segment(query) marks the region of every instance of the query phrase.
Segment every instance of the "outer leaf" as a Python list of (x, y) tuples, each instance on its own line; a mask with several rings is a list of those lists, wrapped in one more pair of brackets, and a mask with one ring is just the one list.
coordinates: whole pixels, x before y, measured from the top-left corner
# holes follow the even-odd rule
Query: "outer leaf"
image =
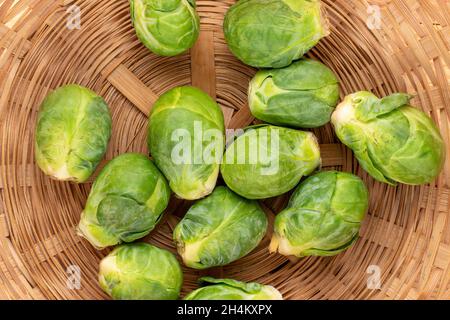
[(431, 182), (438, 176), (444, 165), (445, 161), (445, 144), (438, 129), (432, 120), (422, 112), (409, 106), (405, 106), (398, 110), (409, 120), (410, 135), (407, 142), (392, 155), (389, 162), (384, 169), (387, 175), (392, 179), (404, 184), (425, 184)]
[[(356, 121), (340, 122), (341, 120), (337, 118), (337, 113), (335, 112), (332, 117), (332, 121), (335, 128), (336, 135), (346, 146), (352, 149), (360, 165), (373, 177), (379, 181), (389, 184), (395, 185), (395, 182), (385, 176), (378, 166), (374, 162), (371, 156), (374, 153), (370, 153), (368, 149), (368, 137), (364, 131), (364, 127), (360, 126)], [(343, 113), (345, 117), (346, 112)], [(348, 100), (344, 100), (344, 102)]]
[(339, 98), (339, 90), (338, 81), (332, 71), (318, 61), (302, 59), (285, 68), (279, 69), (262, 70), (257, 73), (250, 83), (249, 90), (249, 104), (252, 114), (259, 119), (273, 124), (307, 128), (317, 127), (329, 122), (331, 114), (335, 107)]
[(445, 162), (445, 145), (437, 127), (427, 115), (422, 112), (404, 104), (411, 96), (404, 94), (396, 94), (380, 100), (370, 93), (366, 92), (358, 92), (347, 97), (341, 105), (340, 104), (331, 118), (337, 135), (341, 141), (353, 150), (362, 167), (377, 180), (391, 184), (398, 182), (414, 185), (428, 183), (437, 177)]
[(199, 279), (199, 281), (203, 287), (204, 286), (205, 286), (217, 284), (221, 284), (226, 285), (230, 287), (239, 289), (246, 292), (247, 293), (254, 294), (259, 292), (263, 287), (261, 284), (252, 282), (251, 283), (247, 283), (231, 279), (218, 279), (210, 277), (203, 277)]
[(407, 94), (399, 93), (394, 94), (384, 98), (380, 99), (370, 93), (367, 93), (367, 97), (363, 98), (360, 96), (355, 97), (353, 100), (356, 109), (355, 114), (358, 120), (366, 122), (374, 119), (381, 116), (389, 113), (392, 111), (408, 104), (412, 96)]

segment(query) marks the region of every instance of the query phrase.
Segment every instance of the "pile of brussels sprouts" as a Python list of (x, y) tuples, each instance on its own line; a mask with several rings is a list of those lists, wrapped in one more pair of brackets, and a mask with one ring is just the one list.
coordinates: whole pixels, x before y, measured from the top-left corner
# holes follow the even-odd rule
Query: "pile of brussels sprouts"
[[(149, 234), (157, 225), (169, 203), (172, 191), (179, 199), (196, 200), (173, 231), (173, 239), (183, 263), (189, 268), (202, 269), (226, 265), (243, 257), (256, 248), (267, 233), (269, 219), (257, 200), (278, 196), (295, 189), (286, 208), (276, 215), (269, 250), (288, 256), (332, 256), (346, 250), (358, 239), (359, 229), (368, 208), (368, 191), (362, 180), (353, 174), (334, 171), (320, 171), (321, 161), (319, 143), (312, 132), (298, 130), (319, 127), (331, 121), (339, 139), (353, 151), (361, 166), (376, 180), (392, 185), (399, 183), (414, 185), (429, 183), (439, 174), (445, 159), (445, 146), (437, 127), (426, 114), (409, 105), (410, 95), (397, 93), (381, 99), (369, 92), (359, 92), (348, 95), (339, 105), (339, 83), (332, 71), (320, 62), (301, 57), (329, 32), (320, 0), (241, 0), (229, 9), (224, 22), (225, 38), (232, 53), (246, 64), (260, 69), (249, 84), (249, 105), (253, 116), (267, 123), (247, 128), (227, 145), (223, 113), (217, 103), (205, 93), (194, 87), (177, 87), (163, 94), (152, 107), (148, 129), (148, 147), (152, 159), (142, 154), (128, 153), (117, 156), (103, 168), (93, 184), (78, 226), (78, 233), (98, 249), (119, 245), (100, 262), (99, 284), (113, 299), (179, 299), (183, 278), (180, 265), (173, 253), (146, 243), (130, 243)], [(77, 85), (66, 85), (50, 93), (42, 104), (38, 116), (35, 145), (35, 160), (44, 173), (56, 179), (83, 183), (90, 177), (105, 153), (111, 133), (111, 117), (106, 102), (91, 90)], [(200, 27), (194, 0), (131, 0), (131, 18), (138, 37), (153, 53), (168, 56), (177, 55), (189, 49), (197, 39)], [(205, 286), (188, 294), (184, 299), (283, 299), (278, 290), (266, 285), (206, 277), (200, 280)], [(225, 185), (216, 186), (220, 173)], [(264, 152), (268, 157), (254, 157)]]

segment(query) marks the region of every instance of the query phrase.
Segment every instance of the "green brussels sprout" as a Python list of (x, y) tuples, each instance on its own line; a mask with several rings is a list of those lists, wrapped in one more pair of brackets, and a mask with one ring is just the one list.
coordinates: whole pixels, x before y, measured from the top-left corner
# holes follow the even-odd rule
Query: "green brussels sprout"
[(271, 286), (266, 285), (262, 285), (258, 283), (246, 283), (230, 279), (216, 279), (209, 277), (204, 277), (199, 279), (204, 287), (197, 289), (187, 295), (183, 300), (283, 300), (281, 293), (278, 290)]
[(224, 32), (226, 41), (231, 52), (239, 59), (246, 64), (254, 67), (267, 68), (281, 68), (287, 66), (301, 57), (319, 42), (319, 40), (329, 34), (328, 22), (321, 7), (321, 0), (240, 0), (230, 8), (225, 17), (224, 24)]
[(47, 96), (40, 107), (35, 136), (35, 156), (37, 164), (44, 173), (58, 180), (73, 181), (79, 183), (84, 182), (89, 178), (104, 155), (111, 135), (111, 117), (106, 102), (92, 91), (79, 85), (72, 84), (57, 88)]
[(263, 199), (277, 196), (287, 192), (296, 186), (302, 177), (310, 174), (321, 164), (320, 151), (316, 138), (313, 133), (266, 125), (248, 127), (244, 134), (238, 137), (226, 150), (221, 167), (222, 177), (229, 188), (238, 194), (248, 199)]
[(330, 256), (335, 255), (347, 249), (357, 240), (361, 224), (368, 207), (368, 191), (362, 180), (353, 174), (333, 171), (319, 173), (309, 177), (301, 183), (292, 196), (286, 209), (277, 215), (274, 224), (274, 232), (270, 246), (271, 253), (277, 251), (283, 255), (291, 255), (299, 257), (310, 256)]
[(107, 256), (100, 262), (99, 271), (99, 283), (101, 288), (114, 299), (119, 300), (177, 300), (179, 296), (183, 280), (183, 276), (181, 268), (175, 256), (168, 251), (151, 245), (146, 243), (132, 243), (118, 246)]
[(357, 92), (346, 97), (344, 101), (338, 106), (332, 116), (332, 123), (339, 139), (347, 146), (352, 149), (361, 166), (373, 177), (377, 180), (394, 186), (397, 182), (406, 184), (415, 185), (425, 184), (433, 181), (439, 174), (443, 167), (445, 160), (445, 144), (438, 129), (431, 119), (424, 113), (414, 108), (409, 105), (411, 95), (399, 93), (380, 99), (370, 92)]
[(318, 61), (306, 59), (302, 59), (282, 69), (268, 69), (259, 71), (252, 80), (249, 87), (249, 106), (252, 113), (258, 119), (277, 125), (301, 128), (313, 128), (321, 126), (329, 122), (332, 113), (339, 99), (339, 86), (337, 78), (330, 69)]
[(241, 198), (227, 188), (222, 186), (216, 188), (210, 196), (195, 203), (188, 211), (184, 217), (174, 230), (174, 239), (185, 264), (189, 267), (197, 269), (204, 269), (228, 264), (246, 255), (256, 248), (266, 233), (268, 223), (266, 215), (257, 202)]
[(149, 121), (148, 136), (148, 147), (157, 165), (169, 181), (171, 189), (175, 192), (178, 197), (189, 200), (201, 199), (213, 191), (218, 177), (220, 163), (223, 153), (225, 142), (225, 130), (223, 113), (218, 105), (205, 92), (193, 87), (177, 87), (163, 94), (153, 106)]
[(130, 0), (130, 7), (131, 19), (137, 36), (144, 45), (153, 52), (162, 56), (174, 56), (184, 52), (193, 46), (199, 35), (200, 26), (199, 17), (196, 11), (196, 5), (195, 0)]
[(129, 153), (116, 157), (103, 168), (93, 185), (85, 206), (78, 228), (78, 233), (85, 238), (94, 246), (99, 249), (125, 242), (130, 242), (143, 237), (149, 233), (159, 221), (169, 201), (170, 195), (170, 189), (164, 177), (153, 163), (145, 155)]

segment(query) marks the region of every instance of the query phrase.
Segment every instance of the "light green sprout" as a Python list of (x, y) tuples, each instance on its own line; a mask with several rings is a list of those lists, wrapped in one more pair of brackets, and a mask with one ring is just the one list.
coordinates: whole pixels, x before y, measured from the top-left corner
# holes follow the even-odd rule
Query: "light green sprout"
[(119, 300), (177, 300), (179, 296), (183, 280), (183, 276), (181, 268), (174, 255), (167, 250), (161, 249), (146, 243), (133, 243), (119, 246), (101, 261), (99, 269), (99, 283), (101, 288), (114, 299)]
[(91, 175), (104, 155), (111, 135), (111, 117), (106, 102), (92, 91), (84, 87), (72, 84), (60, 87), (49, 94), (42, 103), (39, 111), (35, 136), (35, 156), (37, 164), (44, 173), (55, 179), (78, 182), (85, 182)]
[(251, 251), (255, 249), (265, 235), (268, 223), (266, 215), (257, 202), (242, 198), (223, 186), (216, 188), (212, 194), (204, 199), (200, 200), (191, 207), (174, 231), (174, 239), (185, 264), (191, 268), (200, 269), (226, 265), (246, 255)]
[(131, 19), (137, 36), (144, 45), (153, 52), (162, 56), (174, 56), (184, 52), (193, 46), (199, 35), (199, 18), (197, 13), (195, 0), (130, 0), (130, 5)]
[(411, 95), (399, 93), (380, 99), (370, 92), (357, 92), (346, 97), (344, 101), (338, 106), (332, 116), (332, 123), (339, 139), (353, 151), (361, 166), (376, 180), (393, 185), (400, 183), (415, 185), (425, 184), (431, 182), (438, 176), (444, 165), (446, 148), (440, 132), (432, 120), (424, 113), (414, 108), (409, 105)]
[(299, 128), (313, 128), (321, 126), (329, 122), (332, 113), (339, 99), (339, 86), (337, 78), (330, 69), (318, 61), (306, 59), (301, 59), (287, 67), (280, 69), (265, 69), (258, 72), (249, 84), (249, 106), (253, 115), (260, 120), (277, 125)]
[(368, 191), (362, 180), (353, 174), (333, 171), (326, 171), (313, 175), (300, 184), (292, 196), (286, 209), (277, 215), (274, 224), (274, 232), (270, 248), (271, 252), (278, 252), (283, 255), (300, 257), (309, 256), (330, 256), (335, 255), (347, 249), (357, 240), (362, 221), (368, 208)]
[(282, 296), (280, 292), (272, 286), (264, 285), (257, 283), (245, 283), (240, 281), (229, 279), (216, 279), (209, 277), (202, 277), (200, 280), (203, 287), (193, 291), (186, 296), (183, 300), (283, 300)]

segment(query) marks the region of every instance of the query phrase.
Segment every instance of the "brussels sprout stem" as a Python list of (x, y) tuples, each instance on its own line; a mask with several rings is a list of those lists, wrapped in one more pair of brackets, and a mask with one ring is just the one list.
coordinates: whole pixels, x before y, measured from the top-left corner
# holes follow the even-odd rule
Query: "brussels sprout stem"
[(279, 243), (279, 237), (275, 234), (273, 234), (271, 241), (269, 245), (269, 251), (271, 254), (276, 252), (278, 251)]
[(183, 248), (180, 248), (182, 258), (184, 263), (188, 266), (193, 266), (200, 263), (199, 252), (200, 246), (202, 245), (202, 241), (197, 241), (199, 242), (191, 243), (186, 243)]
[(332, 115), (332, 120), (331, 120), (334, 125), (341, 123), (344, 123), (349, 121), (349, 120), (354, 118), (354, 111), (351, 103), (353, 98), (349, 95), (347, 98), (336, 107), (335, 111)]
[(292, 254), (292, 246), (288, 244), (287, 240), (279, 237), (274, 233), (271, 239), (271, 241), (269, 245), (269, 253), (272, 254), (277, 252), (282, 255), (287, 256), (288, 260), (293, 263), (297, 263), (300, 259)]
[(283, 298), (281, 294), (277, 289), (272, 286), (268, 286), (268, 285), (263, 287), (260, 294), (256, 295), (256, 299), (254, 300), (266, 300), (269, 298), (272, 300), (283, 300)]
[(293, 252), (297, 252), (302, 253), (303, 249), (299, 247), (293, 247), (286, 238), (277, 236), (274, 232), (269, 247), (269, 252), (272, 253), (278, 252), (282, 255), (289, 256), (291, 256)]
[[(77, 235), (89, 241), (94, 248), (98, 250), (102, 250), (106, 247), (103, 243), (99, 242), (95, 236), (91, 232), (89, 227), (86, 222), (81, 221), (77, 227), (76, 230)], [(85, 213), (82, 213), (82, 218), (84, 214)]]
[(48, 174), (52, 176), (51, 177), (56, 179), (58, 180), (67, 181), (71, 180), (76, 181), (77, 179), (72, 177), (68, 170), (67, 163), (64, 163), (59, 169), (52, 172), (52, 170), (49, 166), (48, 170)]

